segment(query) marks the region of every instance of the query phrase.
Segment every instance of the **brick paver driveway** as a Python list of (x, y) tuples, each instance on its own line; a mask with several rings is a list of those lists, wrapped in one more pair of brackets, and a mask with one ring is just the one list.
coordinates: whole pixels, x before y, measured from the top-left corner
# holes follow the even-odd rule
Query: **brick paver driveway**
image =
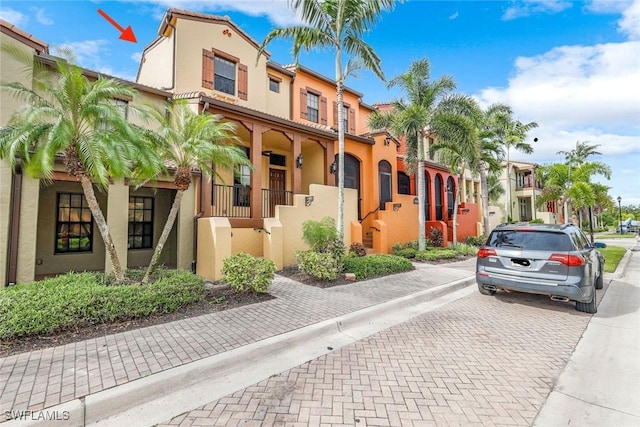
[(499, 294), (493, 298), (475, 293), (467, 297), (292, 369), (193, 411), (180, 415), (163, 425), (197, 426), (204, 425), (288, 425), (292, 426), (321, 425), (365, 426), (370, 425), (442, 425), (451, 426), (530, 425), (550, 392), (553, 385), (590, 320), (591, 316), (575, 311), (574, 306), (555, 303), (544, 297), (520, 294)]

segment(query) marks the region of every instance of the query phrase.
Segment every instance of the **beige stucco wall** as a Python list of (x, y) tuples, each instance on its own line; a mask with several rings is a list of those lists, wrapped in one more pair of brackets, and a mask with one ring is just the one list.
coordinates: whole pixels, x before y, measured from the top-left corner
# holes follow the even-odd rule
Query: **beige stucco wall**
[[(128, 213), (129, 187), (124, 185), (124, 179), (121, 178), (114, 181), (108, 188), (108, 199), (107, 208), (103, 210), (109, 229), (110, 234), (123, 270), (127, 269), (128, 223)], [(110, 256), (105, 252), (105, 272), (113, 272)]]
[(196, 185), (191, 185), (184, 193), (177, 219), (177, 267), (180, 269), (190, 269), (193, 259), (194, 218), (196, 214)]
[[(178, 35), (177, 39), (176, 54), (177, 71), (175, 92), (180, 93), (196, 91), (231, 102), (263, 111), (267, 110), (266, 94), (268, 90), (268, 81), (266, 67), (266, 57), (262, 54), (256, 66), (257, 49), (245, 39), (234, 29), (226, 24), (178, 19), (176, 25)], [(213, 48), (236, 57), (242, 63), (248, 67), (248, 100), (244, 101), (237, 97), (237, 74), (236, 78), (236, 92), (235, 96), (202, 87), (202, 49), (209, 50)], [(230, 37), (222, 33), (226, 30), (232, 33)], [(289, 103), (288, 98), (282, 101)]]
[(213, 281), (222, 279), (222, 274), (223, 260), (231, 255), (232, 242), (231, 241), (231, 226), (227, 218), (217, 217), (212, 218), (202, 218), (198, 220), (198, 229), (197, 274), (207, 280)]
[(173, 39), (163, 37), (152, 47), (145, 52), (140, 66), (139, 75), (137, 81), (145, 85), (161, 89), (164, 88), (170, 88), (172, 84), (173, 64)]
[(309, 186), (314, 183), (324, 182), (325, 176), (325, 153), (323, 148), (319, 144), (314, 141), (310, 141), (302, 145), (302, 154), (304, 159), (301, 177), (301, 193), (309, 193)]
[[(40, 184), (39, 192), (40, 196), (37, 209), (23, 209), (23, 212), (29, 211), (34, 212), (37, 217), (37, 226), (31, 230), (37, 230), (37, 239), (23, 238), (25, 234), (21, 234), (20, 245), (21, 243), (20, 257), (28, 258), (29, 249), (21, 247), (32, 242), (37, 249), (29, 261), (33, 264), (35, 259), (35, 276), (63, 273), (69, 271), (96, 271), (105, 269), (105, 246), (95, 222), (93, 226), (93, 233), (92, 252), (55, 254), (56, 218), (56, 210), (57, 196), (59, 192), (83, 194), (81, 183), (73, 182), (57, 182), (51, 185)], [(107, 210), (107, 194), (96, 189), (96, 197), (104, 214)], [(31, 281), (34, 277), (33, 272), (25, 281)]]
[(256, 257), (262, 257), (263, 253), (263, 240), (262, 233), (252, 228), (233, 228), (232, 233), (232, 254), (243, 253), (247, 253)]
[[(7, 161), (0, 161), (0, 287), (4, 287), (8, 267), (7, 263), (10, 225), (12, 173)], [(25, 65), (9, 55), (5, 52), (0, 52), (1, 57), (0, 64), (0, 81), (5, 82), (12, 82), (17, 81), (29, 87), (31, 86), (31, 72), (25, 72)], [(5, 126), (22, 103), (18, 100), (12, 97), (5, 91), (0, 91), (0, 126)], [(4, 33), (0, 33), (0, 44), (15, 47), (28, 54), (33, 54), (34, 50), (18, 42)], [(24, 259), (20, 262), (22, 271), (20, 280), (24, 281), (32, 267), (28, 269)], [(33, 236), (36, 228), (30, 228), (21, 227), (20, 232), (26, 233), (27, 239), (34, 241), (28, 237)], [(26, 198), (27, 206), (33, 206), (33, 201)]]
[(266, 232), (261, 233), (263, 240), (263, 257), (272, 260), (278, 270), (282, 269), (284, 265), (283, 260), (283, 240), (284, 234), (281, 222), (276, 218), (264, 218), (264, 227)]
[[(319, 220), (327, 216), (335, 219), (337, 215), (337, 209), (338, 187), (310, 184), (309, 194), (315, 198), (310, 206), (305, 206), (305, 195), (294, 195), (294, 206), (276, 206), (276, 216), (283, 225), (283, 262), (285, 266), (296, 264), (295, 251), (308, 249), (302, 238), (302, 223), (308, 219)], [(344, 222), (345, 226), (344, 231), (344, 241), (346, 246), (351, 245), (351, 229), (348, 225), (353, 221), (357, 221), (357, 191), (353, 189), (345, 189)]]
[[(412, 202), (418, 196), (401, 194), (394, 196), (394, 202), (387, 202), (385, 211), (378, 211), (377, 217), (387, 225), (387, 233), (386, 240), (388, 243), (383, 249), (382, 253), (390, 253), (392, 245), (398, 242), (403, 243), (418, 239), (418, 211), (419, 205)], [(400, 202), (401, 206), (397, 211), (393, 211), (393, 204)], [(374, 243), (377, 235), (381, 233), (373, 230)]]
[(268, 87), (269, 80), (267, 76), (266, 106), (266, 112), (281, 117), (288, 119), (291, 119), (291, 111), (290, 106), (292, 82), (291, 77), (281, 73), (279, 73), (274, 70), (269, 68), (268, 73), (273, 75), (282, 79), (280, 83), (280, 89), (279, 93), (273, 92)]

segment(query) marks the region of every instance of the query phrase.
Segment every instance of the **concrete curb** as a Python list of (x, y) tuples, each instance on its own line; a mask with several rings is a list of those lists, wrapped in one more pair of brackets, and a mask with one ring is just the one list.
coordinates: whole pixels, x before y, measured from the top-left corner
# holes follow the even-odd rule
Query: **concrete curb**
[(617, 279), (623, 278), (625, 274), (625, 271), (630, 261), (632, 254), (632, 250), (636, 245), (637, 247), (637, 243), (631, 248), (626, 250), (625, 254), (621, 260), (620, 261), (616, 269), (613, 274)]
[(341, 347), (469, 294), (474, 290), (469, 286), (475, 282), (475, 275), (379, 304), (348, 314), (311, 325), (161, 372), (37, 412), (58, 415), (57, 420), (28, 419), (8, 421), (4, 426), (84, 426), (89, 425), (112, 426), (149, 426), (169, 419), (179, 414), (196, 408), (265, 379), (274, 374), (287, 370)]

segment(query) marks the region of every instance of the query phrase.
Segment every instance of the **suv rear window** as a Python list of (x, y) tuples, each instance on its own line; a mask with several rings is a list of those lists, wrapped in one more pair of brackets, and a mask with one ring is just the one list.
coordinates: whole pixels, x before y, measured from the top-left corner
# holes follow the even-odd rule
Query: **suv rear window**
[(499, 247), (513, 247), (526, 250), (542, 250), (565, 251), (572, 251), (574, 249), (569, 236), (563, 233), (535, 231), (501, 230), (492, 232), (488, 242), (488, 246)]

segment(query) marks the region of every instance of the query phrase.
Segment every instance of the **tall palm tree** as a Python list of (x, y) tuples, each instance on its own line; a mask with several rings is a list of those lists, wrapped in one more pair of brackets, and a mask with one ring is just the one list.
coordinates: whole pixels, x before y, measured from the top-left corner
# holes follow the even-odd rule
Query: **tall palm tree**
[(100, 77), (91, 81), (84, 74), (82, 69), (72, 63), (72, 52), (65, 52), (71, 61), (57, 59), (53, 70), (30, 57), (21, 56), (18, 52), (12, 51), (13, 55), (25, 63), (33, 64), (33, 89), (18, 83), (1, 83), (0, 88), (24, 103), (0, 132), (0, 159), (6, 159), (14, 169), (20, 160), (28, 173), (35, 178), (51, 178), (57, 159), (63, 164), (68, 174), (80, 182), (87, 202), (103, 241), (111, 263), (116, 281), (123, 281), (124, 277), (120, 261), (105, 218), (96, 198), (94, 187), (108, 188), (109, 179), (129, 176), (137, 165), (150, 166), (159, 163), (153, 151), (144, 146), (134, 128), (129, 125), (120, 108), (115, 103), (115, 99), (131, 99), (137, 94), (132, 88), (112, 79)]
[[(396, 3), (404, 0), (289, 0), (289, 4), (304, 24), (274, 29), (266, 36), (259, 50), (258, 57), (271, 41), (277, 38), (293, 39), (293, 55), (296, 63), (301, 50), (310, 51), (317, 49), (328, 49), (335, 53), (335, 74), (337, 101), (339, 150), (338, 155), (338, 208), (337, 229), (339, 237), (342, 241), (344, 234), (344, 159), (345, 149), (344, 136), (343, 97), (344, 83), (347, 76), (358, 68), (364, 67), (374, 72), (380, 79), (384, 80), (384, 75), (380, 65), (380, 59), (371, 46), (363, 40), (363, 36), (379, 18), (383, 11), (391, 11)], [(343, 69), (343, 54), (350, 59)]]
[(480, 156), (478, 164), (478, 170), (480, 177), (480, 185), (483, 214), (483, 225), (484, 233), (489, 233), (489, 191), (488, 176), (489, 172), (497, 172), (501, 170), (501, 161), (504, 156), (504, 150), (500, 142), (499, 135), (499, 118), (503, 115), (511, 113), (511, 108), (505, 104), (497, 103), (489, 106), (482, 111), (479, 136), (480, 142)]
[[(505, 215), (512, 217), (511, 187), (510, 152), (512, 148), (527, 154), (533, 153), (533, 147), (528, 143), (524, 142), (530, 130), (538, 127), (537, 122), (523, 123), (518, 120), (514, 120), (511, 111), (501, 114), (494, 116), (496, 137), (503, 148), (506, 152), (506, 166), (507, 170), (506, 177), (506, 190), (508, 207), (505, 208)], [(538, 138), (534, 138), (535, 143)]]
[[(191, 185), (193, 168), (197, 168), (210, 177), (217, 176), (217, 170), (232, 170), (239, 165), (252, 166), (243, 151), (231, 143), (237, 140), (234, 123), (228, 122), (221, 122), (221, 116), (204, 113), (196, 114), (184, 100), (176, 100), (168, 103), (166, 110), (150, 109), (150, 113), (159, 126), (156, 130), (145, 132), (145, 138), (158, 148), (160, 155), (164, 162), (172, 166), (174, 182), (177, 191), (163, 230), (143, 279), (143, 283), (147, 283), (155, 270), (167, 239), (177, 216), (184, 193)], [(159, 168), (156, 173), (161, 173), (164, 168)]]
[(477, 171), (481, 162), (487, 161), (486, 156), (483, 160), (478, 124), (482, 119), (482, 111), (472, 98), (464, 95), (455, 95), (450, 97), (442, 103), (441, 110), (437, 115), (432, 127), (437, 136), (436, 142), (431, 148), (432, 152), (440, 152), (440, 161), (449, 166), (450, 172), (458, 177), (454, 196), (452, 238), (453, 245), (457, 245), (457, 216), (460, 187), (464, 181), (465, 170)]
[(418, 217), (418, 231), (419, 250), (424, 250), (426, 246), (425, 231), (425, 202), (426, 192), (424, 176), (425, 158), (424, 137), (428, 134), (437, 134), (439, 130), (443, 131), (454, 123), (459, 111), (469, 107), (462, 104), (470, 100), (450, 94), (455, 88), (455, 81), (449, 76), (443, 76), (434, 81), (430, 81), (430, 65), (428, 59), (421, 59), (413, 62), (407, 71), (393, 78), (389, 83), (390, 88), (397, 87), (403, 90), (406, 100), (402, 98), (393, 102), (393, 110), (381, 112), (376, 110), (369, 118), (368, 126), (373, 129), (380, 129), (387, 128), (395, 137), (405, 136), (406, 150), (404, 160), (408, 170), (417, 174), (419, 210)]

